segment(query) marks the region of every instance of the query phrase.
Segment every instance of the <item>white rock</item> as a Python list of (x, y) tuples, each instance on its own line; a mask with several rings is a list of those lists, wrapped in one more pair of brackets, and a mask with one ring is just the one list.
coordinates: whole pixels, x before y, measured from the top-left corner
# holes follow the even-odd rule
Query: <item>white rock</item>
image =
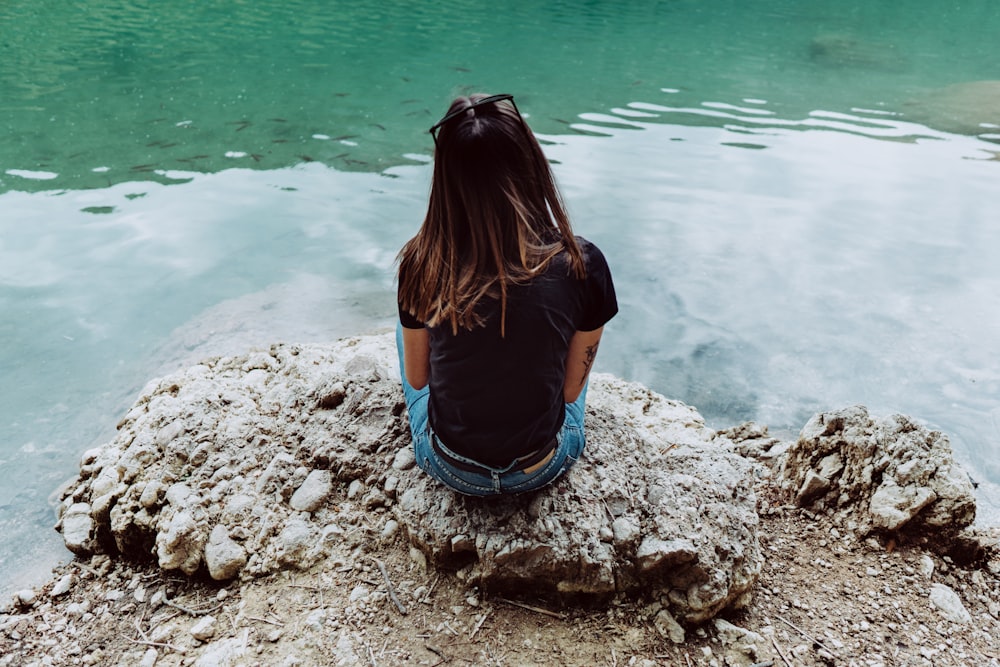
[(660, 635), (669, 640), (675, 644), (683, 644), (685, 640), (685, 630), (667, 610), (660, 610), (654, 618), (654, 626)]
[(86, 503), (74, 503), (63, 515), (61, 521), (61, 529), (66, 547), (72, 552), (80, 554), (89, 553), (93, 546), (93, 539), (95, 524), (91, 515), (91, 506)]
[(358, 479), (355, 479), (349, 484), (347, 494), (347, 499), (355, 499), (363, 492), (364, 488), (364, 482)]
[(151, 647), (144, 653), (141, 662), (139, 663), (140, 667), (154, 667), (157, 660), (158, 655), (156, 649)]
[(971, 620), (971, 616), (965, 607), (961, 599), (956, 592), (949, 587), (943, 584), (931, 584), (930, 599), (933, 606), (938, 609), (945, 618), (955, 623), (962, 624), (968, 624)]
[(411, 469), (416, 465), (415, 456), (412, 448), (407, 446), (399, 449), (396, 454), (393, 461), (392, 466), (395, 470), (403, 471)]
[(239, 544), (230, 538), (226, 527), (222, 525), (216, 525), (212, 530), (205, 548), (204, 556), (206, 565), (212, 578), (219, 581), (223, 581), (231, 579), (238, 575), (247, 562), (247, 555), (245, 549)]
[(14, 595), (14, 599), (17, 604), (23, 607), (30, 607), (34, 605), (37, 600), (37, 595), (35, 591), (31, 589), (18, 590)]
[(918, 570), (923, 577), (929, 579), (932, 577), (935, 569), (935, 565), (933, 560), (928, 554), (923, 554), (919, 557), (917, 565)]
[(190, 634), (196, 639), (200, 641), (207, 641), (215, 635), (217, 628), (217, 621), (212, 615), (206, 615), (199, 619), (189, 630)]
[(390, 539), (396, 535), (399, 529), (399, 523), (393, 519), (389, 519), (385, 524), (382, 531), (381, 535), (383, 539)]
[(313, 512), (321, 506), (332, 490), (332, 478), (329, 470), (313, 470), (308, 475), (305, 480), (292, 496), (290, 500), (290, 506), (297, 511)]
[(350, 603), (361, 602), (367, 600), (369, 593), (368, 588), (363, 585), (357, 585), (351, 592), (349, 596)]
[(52, 597), (56, 597), (64, 595), (70, 591), (73, 579), (71, 574), (66, 574), (58, 580), (51, 590), (49, 594)]

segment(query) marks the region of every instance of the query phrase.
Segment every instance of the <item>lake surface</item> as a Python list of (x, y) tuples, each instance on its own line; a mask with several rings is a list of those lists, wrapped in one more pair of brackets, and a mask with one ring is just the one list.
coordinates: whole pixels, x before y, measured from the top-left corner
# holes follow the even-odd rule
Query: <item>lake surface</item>
[(41, 580), (52, 565), (65, 558), (48, 498), (75, 471), (82, 452), (112, 437), (117, 420), (148, 380), (209, 356), (278, 340), (321, 341), (393, 325), (393, 256), (423, 220), (433, 144), (427, 132), (456, 93), (512, 92), (553, 162), (578, 232), (602, 246), (616, 276), (622, 313), (609, 325), (598, 366), (696, 406), (716, 428), (756, 419), (782, 434), (796, 432), (814, 412), (860, 403), (879, 415), (903, 411), (946, 433), (978, 485), (981, 523), (1000, 524), (1000, 232), (993, 209), (1000, 198), (1000, 119), (990, 101), (1000, 76), (1000, 12), (987, 0), (943, 8), (930, 2), (898, 6), (773, 2), (763, 11), (736, 2), (604, 3), (599, 2), (509, 3), (501, 10), (478, 3), (281, 3), (280, 7), (175, 1), (50, 4), (15, 0), (0, 7), (0, 485), (0, 594)]

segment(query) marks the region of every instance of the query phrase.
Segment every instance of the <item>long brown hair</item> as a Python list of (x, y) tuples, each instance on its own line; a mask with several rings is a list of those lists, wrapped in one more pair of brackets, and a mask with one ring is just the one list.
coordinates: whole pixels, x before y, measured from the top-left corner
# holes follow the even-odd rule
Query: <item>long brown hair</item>
[(538, 142), (513, 105), (504, 100), (476, 105), (485, 95), (474, 95), (453, 100), (445, 120), (437, 136), (433, 176), (427, 214), (417, 235), (407, 242), (399, 252), (399, 297), (402, 308), (431, 327), (448, 323), (454, 333), (486, 324), (476, 308), (483, 299), (500, 299), (502, 336), (505, 332), (508, 286), (527, 282), (545, 269), (549, 262), (563, 250), (567, 252), (570, 271), (581, 280), (585, 275), (585, 264), (550, 168)]

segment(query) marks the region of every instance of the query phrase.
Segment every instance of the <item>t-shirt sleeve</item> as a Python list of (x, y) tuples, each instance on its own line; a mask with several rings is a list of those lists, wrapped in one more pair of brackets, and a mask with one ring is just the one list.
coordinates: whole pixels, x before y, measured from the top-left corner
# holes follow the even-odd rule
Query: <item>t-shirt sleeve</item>
[(398, 288), (397, 290), (397, 308), (400, 322), (404, 328), (413, 329), (418, 329), (425, 328), (425, 324), (404, 309), (401, 304), (398, 297)]
[(425, 324), (416, 318), (400, 306), (398, 306), (399, 318), (400, 322), (404, 328), (413, 329), (418, 329), (425, 328)]
[(593, 331), (603, 326), (617, 314), (618, 307), (614, 285), (610, 270), (603, 253), (594, 245), (585, 241), (581, 241), (586, 261), (587, 275), (585, 281), (584, 308), (577, 326), (578, 331)]

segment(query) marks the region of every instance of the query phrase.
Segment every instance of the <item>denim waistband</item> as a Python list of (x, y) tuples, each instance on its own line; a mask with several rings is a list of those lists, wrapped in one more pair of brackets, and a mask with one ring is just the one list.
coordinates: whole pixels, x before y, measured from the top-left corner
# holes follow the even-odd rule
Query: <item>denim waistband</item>
[(542, 447), (522, 457), (515, 459), (506, 468), (499, 469), (479, 463), (473, 460), (459, 455), (448, 449), (435, 433), (431, 429), (430, 434), (431, 445), (437, 455), (450, 465), (456, 468), (467, 472), (480, 473), (484, 471), (489, 472), (508, 472), (514, 469), (526, 469), (541, 462), (553, 452), (558, 444), (558, 438), (554, 437)]

